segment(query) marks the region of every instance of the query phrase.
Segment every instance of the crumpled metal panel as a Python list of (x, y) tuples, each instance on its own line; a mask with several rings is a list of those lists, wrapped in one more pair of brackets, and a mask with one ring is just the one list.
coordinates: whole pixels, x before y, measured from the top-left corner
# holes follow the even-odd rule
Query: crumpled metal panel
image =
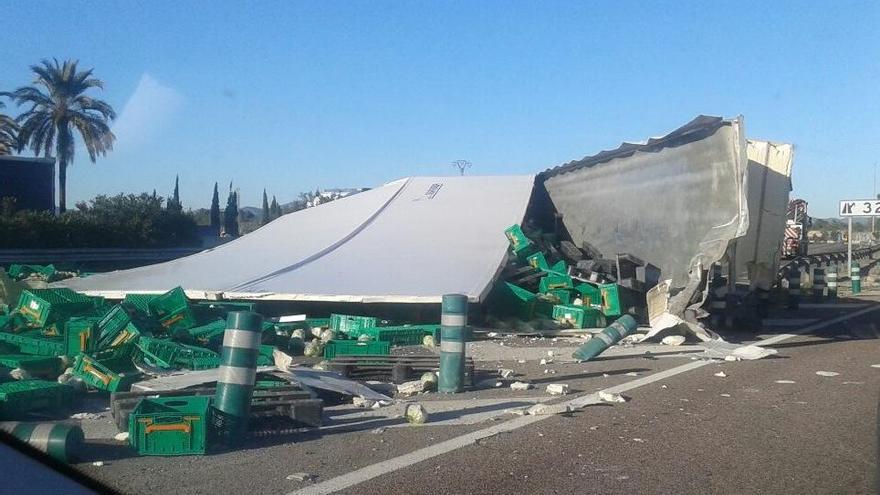
[(724, 256), (731, 241), (746, 234), (749, 222), (746, 194), (746, 144), (741, 116), (731, 120), (701, 116), (668, 135), (639, 144), (631, 144), (546, 171), (539, 176), (556, 211), (562, 214), (562, 223), (576, 244), (586, 241), (600, 250), (606, 258), (612, 258), (618, 253), (631, 253), (661, 268), (663, 279), (671, 279), (670, 311), (681, 314), (699, 288), (702, 272)]

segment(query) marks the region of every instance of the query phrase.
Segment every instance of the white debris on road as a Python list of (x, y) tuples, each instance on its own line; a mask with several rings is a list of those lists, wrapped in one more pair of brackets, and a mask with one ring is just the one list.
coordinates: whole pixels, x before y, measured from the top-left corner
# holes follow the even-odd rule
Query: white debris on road
[(603, 391), (599, 391), (598, 395), (601, 400), (605, 402), (618, 403), (623, 403), (628, 400), (620, 394), (611, 393)]
[(101, 414), (85, 412), (81, 412), (83, 413), (77, 413), (70, 416), (70, 419), (99, 419), (103, 416)]
[(561, 403), (563, 404), (536, 404), (526, 409), (525, 413), (529, 415), (543, 415), (562, 414), (569, 413), (574, 411), (573, 407), (569, 404)]
[(728, 398), (732, 396), (729, 394), (724, 393), (719, 395), (722, 397), (724, 397)]
[(503, 369), (503, 368), (498, 370), (499, 375), (503, 378), (510, 378), (515, 375), (515, 371), (511, 369)]
[(524, 382), (515, 382), (510, 385), (511, 390), (521, 391), (528, 390), (532, 388), (532, 384)]
[(116, 441), (127, 442), (129, 438), (129, 433), (127, 432), (123, 432), (115, 435), (114, 438)]
[(317, 476), (309, 473), (294, 473), (286, 477), (287, 480), (292, 480), (304, 482), (313, 480), (317, 478)]
[(414, 380), (412, 381), (408, 381), (398, 385), (397, 390), (398, 394), (406, 396), (413, 395), (424, 392), (426, 388), (426, 383), (421, 380)]
[(870, 366), (873, 368), (880, 368), (880, 364), (874, 364)]
[(718, 371), (720, 372), (714, 373), (715, 378), (716, 377), (723, 377), (721, 378), (727, 377), (726, 373), (722, 371)]
[(679, 346), (683, 344), (686, 339), (684, 336), (676, 335), (665, 336), (661, 341), (661, 344), (671, 346)]
[(775, 383), (780, 384), (794, 384), (797, 382), (790, 380), (775, 380), (774, 384)]
[(822, 376), (825, 377), (832, 377), (837, 376), (841, 373), (830, 371), (816, 371), (816, 375)]
[(410, 424), (423, 424), (427, 422), (429, 417), (428, 413), (425, 409), (421, 404), (407, 404), (404, 414), (405, 417)]
[(546, 392), (551, 395), (564, 395), (568, 394), (569, 390), (569, 384), (548, 384), (546, 388)]

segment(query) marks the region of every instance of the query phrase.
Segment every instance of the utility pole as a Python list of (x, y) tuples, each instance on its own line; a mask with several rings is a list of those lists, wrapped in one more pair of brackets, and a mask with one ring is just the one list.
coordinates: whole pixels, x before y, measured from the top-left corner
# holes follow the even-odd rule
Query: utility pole
[[(874, 199), (880, 199), (877, 193), (877, 163), (875, 160), (874, 166), (873, 189)], [(871, 215), (871, 242), (873, 245), (875, 238), (875, 216)]]
[(465, 170), (472, 166), (472, 162), (465, 160), (457, 160), (452, 162), (452, 166), (457, 168), (459, 171), (461, 176), (465, 175)]

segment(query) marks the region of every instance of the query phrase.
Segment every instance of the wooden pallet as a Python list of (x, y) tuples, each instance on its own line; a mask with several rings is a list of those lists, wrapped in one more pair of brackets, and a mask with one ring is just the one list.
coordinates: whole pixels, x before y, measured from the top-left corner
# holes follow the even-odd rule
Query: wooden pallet
[[(322, 400), (314, 398), (310, 392), (303, 390), (298, 386), (292, 384), (269, 388), (255, 389), (251, 402), (251, 418), (262, 418), (285, 417), (307, 426), (317, 427), (322, 425), (323, 404)], [(120, 392), (111, 394), (111, 413), (119, 431), (128, 431), (128, 418), (131, 412), (142, 398), (215, 395), (216, 388), (213, 386), (188, 389), (161, 391), (142, 391)]]
[[(410, 380), (418, 379), (423, 372), (439, 371), (439, 355), (417, 355), (411, 356), (389, 355), (370, 355), (368, 356), (339, 356), (330, 360), (328, 369), (339, 373), (349, 378), (362, 380), (371, 379), (389, 380), (397, 384)], [(467, 357), (465, 363), (465, 386), (473, 385), (474, 368), (473, 358)]]

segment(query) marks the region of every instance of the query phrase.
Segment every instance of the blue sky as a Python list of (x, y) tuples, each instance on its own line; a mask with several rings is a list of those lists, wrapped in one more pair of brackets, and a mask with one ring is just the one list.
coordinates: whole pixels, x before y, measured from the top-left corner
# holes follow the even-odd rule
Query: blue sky
[(871, 196), (874, 164), (880, 160), (880, 10), (876, 2), (663, 2), (141, 2), (49, 2), (7, 1), (0, 22), (0, 90), (30, 83), (28, 66), (46, 57), (77, 58), (107, 83), (102, 97), (117, 108), (117, 150), (93, 166), (81, 152), (69, 172), (69, 196), (74, 202), (101, 193), (152, 191), (167, 195), (178, 172), (185, 207), (208, 206), (214, 181), (238, 185), (245, 205), (258, 205), (264, 186), (282, 202), (314, 188), (373, 186), (401, 176), (452, 174), (451, 160), (470, 159), (474, 174), (532, 173), (633, 140), (664, 134), (699, 114), (745, 117), (747, 136), (795, 143), (794, 195), (808, 199), (814, 216), (835, 216), (838, 198)]

